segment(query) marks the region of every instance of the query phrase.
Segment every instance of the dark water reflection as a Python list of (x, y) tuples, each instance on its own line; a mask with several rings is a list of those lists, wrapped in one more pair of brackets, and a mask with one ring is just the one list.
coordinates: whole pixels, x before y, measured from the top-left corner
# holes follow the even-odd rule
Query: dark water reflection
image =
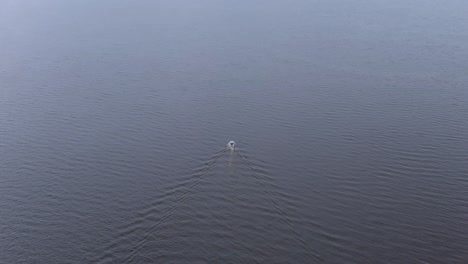
[[(468, 95), (466, 70), (468, 66), (468, 4), (464, 1), (335, 1), (207, 1), (57, 1), (0, 1), (0, 263), (466, 263), (468, 259)], [(241, 154), (220, 151), (229, 140), (236, 140)]]

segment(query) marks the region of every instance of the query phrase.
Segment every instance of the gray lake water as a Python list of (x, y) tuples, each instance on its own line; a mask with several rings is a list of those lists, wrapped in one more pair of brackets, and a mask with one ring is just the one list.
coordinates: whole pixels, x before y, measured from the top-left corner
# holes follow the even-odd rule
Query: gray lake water
[[(381, 0), (371, 1), (349, 0), (238, 1), (226, 0), (175, 1), (85, 0), (0, 0), (0, 263), (418, 263), (468, 263), (468, 2), (464, 0)], [(236, 151), (224, 150), (229, 139), (237, 142)]]

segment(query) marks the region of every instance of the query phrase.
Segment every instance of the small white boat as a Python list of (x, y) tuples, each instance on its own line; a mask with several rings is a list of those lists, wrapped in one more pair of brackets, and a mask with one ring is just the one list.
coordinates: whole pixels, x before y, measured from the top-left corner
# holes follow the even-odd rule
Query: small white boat
[(228, 149), (233, 150), (235, 149), (235, 142), (233, 141), (229, 141), (227, 145)]

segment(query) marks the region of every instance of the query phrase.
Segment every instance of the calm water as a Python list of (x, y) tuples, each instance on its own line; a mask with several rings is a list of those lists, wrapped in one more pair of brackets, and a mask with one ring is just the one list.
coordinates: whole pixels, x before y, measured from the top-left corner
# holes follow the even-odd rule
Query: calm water
[[(418, 263), (468, 263), (468, 15), (468, 3), (464, 0), (365, 1), (355, 0), (234, 1), (228, 0), (175, 1), (47, 0), (42, 1), (0, 0), (0, 263)], [(238, 149), (233, 152), (222, 150), (229, 140), (236, 140)]]

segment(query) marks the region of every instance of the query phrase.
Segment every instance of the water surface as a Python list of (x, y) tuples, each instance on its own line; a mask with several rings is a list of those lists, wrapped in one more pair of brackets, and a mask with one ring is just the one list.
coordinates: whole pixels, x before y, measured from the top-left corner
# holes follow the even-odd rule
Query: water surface
[[(0, 263), (466, 263), (468, 259), (468, 79), (468, 2), (459, 0), (411, 1), (308, 0), (280, 1), (182, 1), (0, 0)], [(237, 141), (237, 152), (223, 150), (229, 140)]]

